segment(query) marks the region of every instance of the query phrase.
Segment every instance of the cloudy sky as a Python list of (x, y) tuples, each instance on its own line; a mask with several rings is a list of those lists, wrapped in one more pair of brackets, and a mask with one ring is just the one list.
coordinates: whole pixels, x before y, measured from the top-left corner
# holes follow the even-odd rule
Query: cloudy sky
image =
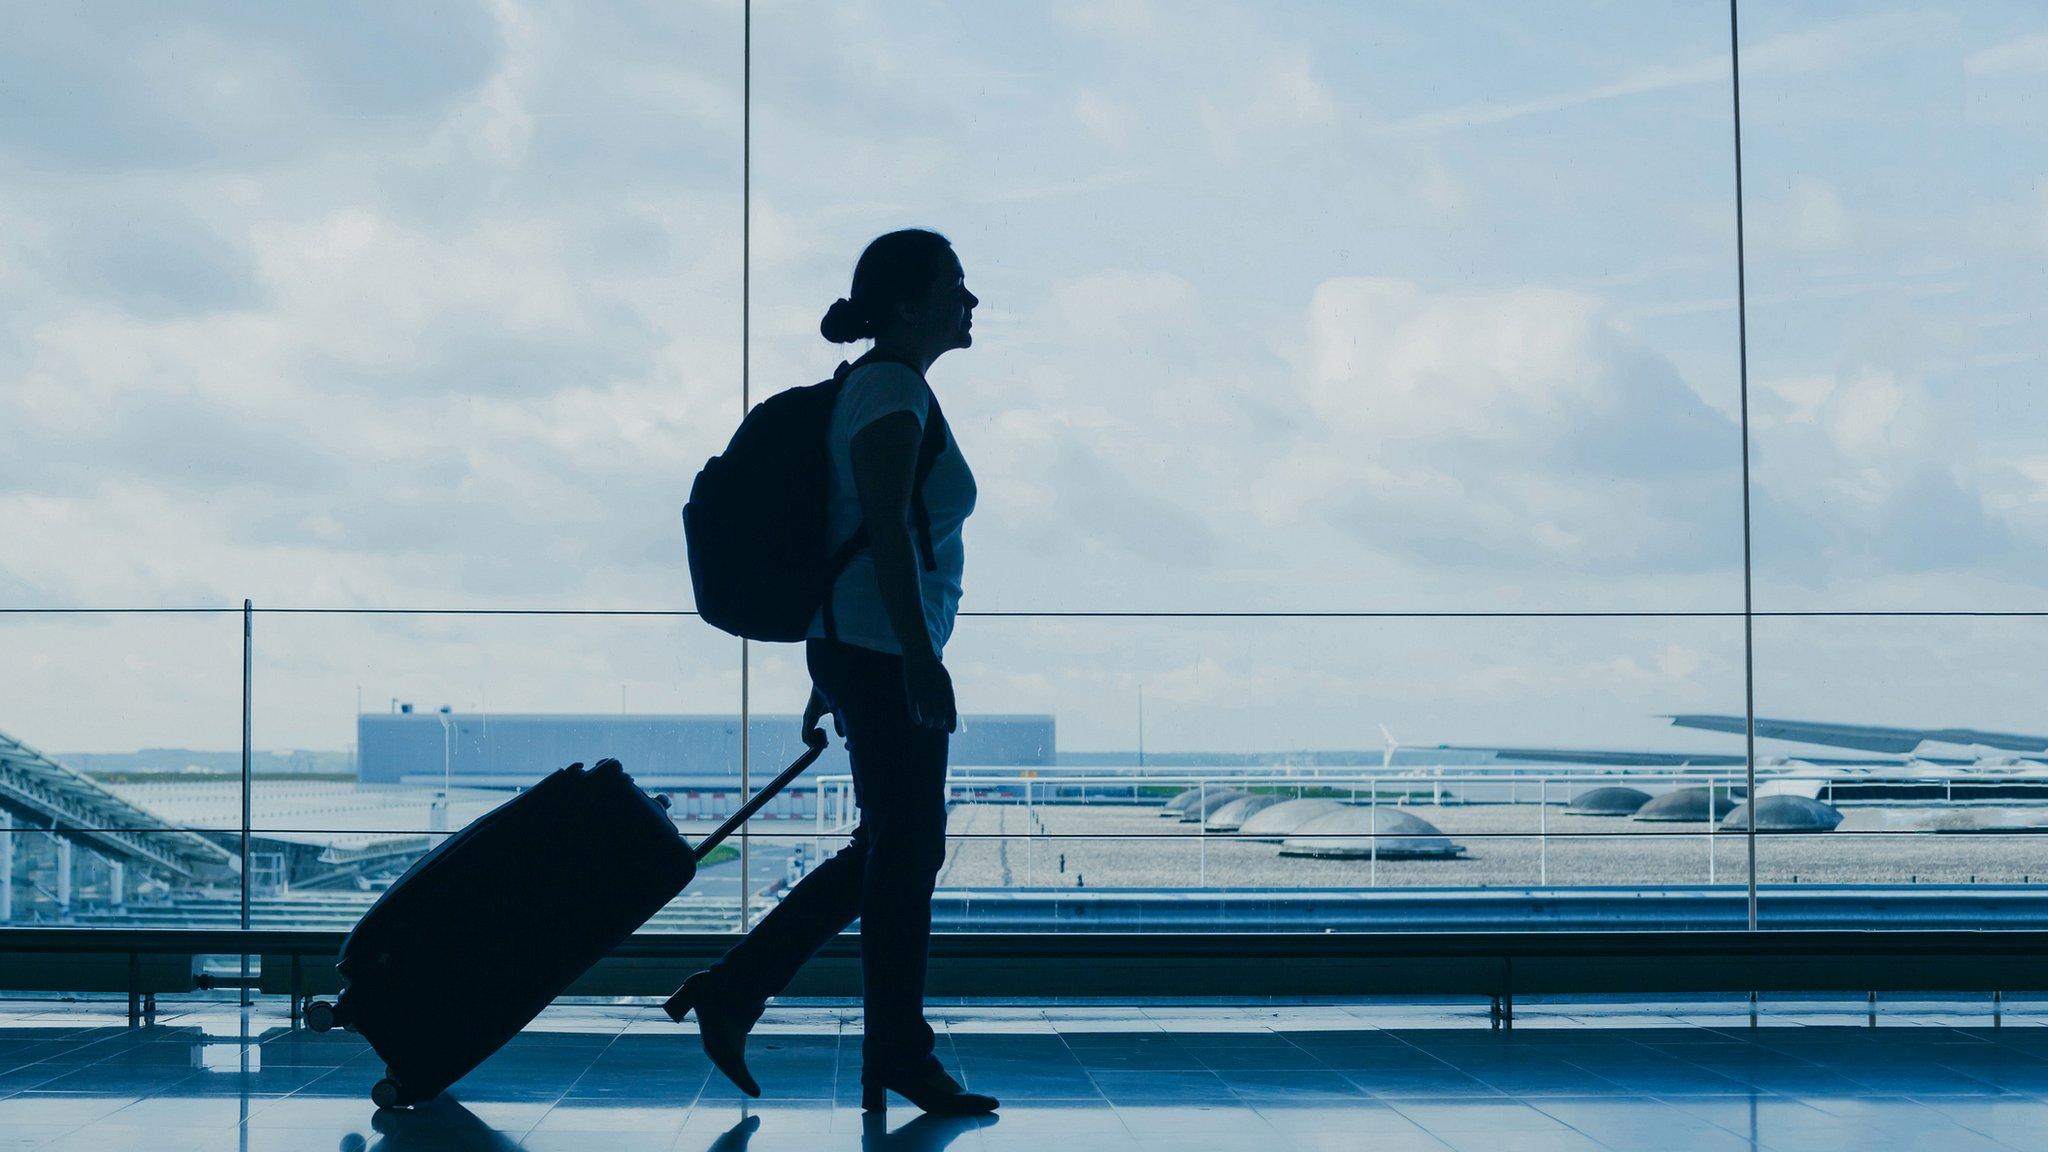
[[(1733, 155), (1725, 6), (1717, 2), (1175, 3), (758, 0), (754, 7), (752, 199), (742, 199), (742, 36), (738, 3), (496, 3), (437, 5), (108, 4), (0, 13), (0, 605), (687, 609), (677, 508), (741, 413), (741, 219), (752, 213), (753, 395), (819, 379), (845, 353), (815, 335), (866, 239), (914, 223), (952, 235), (982, 306), (976, 344), (932, 372), (983, 493), (969, 530), (968, 611), (1537, 610), (1740, 611), (1742, 542)], [(2042, 608), (2048, 558), (2048, 452), (2034, 390), (2048, 345), (2041, 266), (2048, 257), (2048, 18), (2035, 3), (1774, 3), (1745, 14), (1743, 53), (1756, 606), (1763, 610)], [(1661, 728), (1657, 713), (1742, 709), (1741, 623), (1723, 618), (1266, 621), (967, 619), (949, 652), (966, 710), (1056, 712), (1066, 748), (1130, 746), (1142, 683), (1151, 748), (1373, 747), (1383, 722), (1405, 741), (1723, 747)], [(508, 710), (736, 711), (739, 645), (689, 620), (259, 615), (257, 743), (341, 748), (361, 698)], [(15, 615), (0, 621), (0, 730), (48, 748), (233, 747), (238, 737), (239, 618)], [(1766, 714), (2041, 730), (2038, 622), (1775, 620), (1758, 624), (1758, 708)], [(795, 649), (755, 650), (756, 708), (794, 710), (803, 697)]]

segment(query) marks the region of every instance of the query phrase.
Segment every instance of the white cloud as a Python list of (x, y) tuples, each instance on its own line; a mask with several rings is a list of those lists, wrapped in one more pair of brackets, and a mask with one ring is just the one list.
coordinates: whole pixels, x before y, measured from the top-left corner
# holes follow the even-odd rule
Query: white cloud
[(222, 133), (274, 133), (303, 118), (318, 103), (288, 49), (201, 27), (186, 27), (141, 46), (134, 64), (156, 98), (179, 120), (205, 124)]
[(1872, 597), (1903, 596), (1922, 605), (1932, 596), (1948, 606), (1948, 595), (1901, 582), (1916, 572), (1943, 572), (1992, 585), (2002, 580), (2033, 580), (2048, 534), (2028, 511), (2026, 469), (1998, 463), (1979, 468), (1967, 416), (1921, 377), (1881, 363), (1852, 363), (1832, 371), (1765, 382), (1754, 391), (1760, 418), (1753, 425), (1754, 490), (1772, 509), (1756, 523), (1756, 553), (1773, 598), (1855, 588)]
[(1916, 447), (1901, 440), (1919, 430), (1899, 419), (1908, 402), (1908, 393), (1895, 376), (1888, 372), (1868, 371), (1838, 382), (1818, 407), (1819, 422), (1838, 453), (1845, 459), (1868, 459)]
[(1856, 238), (1840, 193), (1831, 182), (1809, 175), (1798, 175), (1788, 180), (1782, 198), (1755, 205), (1758, 251), (1763, 254), (1775, 247), (1804, 252), (1839, 251), (1852, 245)]
[[(65, 48), (87, 66), (53, 91), (90, 89), (112, 103), (107, 130), (168, 115), (136, 93), (185, 106), (202, 98), (248, 105), (216, 119), (254, 134), (239, 150), (211, 137), (188, 108), (179, 149), (214, 149), (209, 165), (149, 167), (166, 153), (131, 147), (116, 168), (0, 116), (0, 151), (38, 155), (36, 181), (11, 181), (0, 202), (10, 225), (0, 423), (22, 437), (0, 464), (0, 533), (26, 551), (3, 562), (15, 601), (152, 604), (256, 598), (267, 603), (683, 602), (676, 512), (696, 465), (723, 440), (737, 414), (738, 241), (723, 210), (737, 208), (737, 143), (721, 166), (696, 157), (689, 133), (671, 137), (687, 165), (642, 151), (622, 179), (595, 177), (577, 148), (688, 123), (693, 111), (591, 116), (577, 103), (624, 83), (658, 83), (716, 120), (725, 76), (701, 65), (695, 16), (671, 14), (656, 33), (506, 4), (480, 28), (446, 13), (400, 30), (369, 30), (379, 49), (355, 54), (355, 28), (330, 34), (282, 20), (266, 31), (189, 20), (203, 51), (189, 74), (143, 81), (98, 77), (92, 68), (164, 51), (142, 20), (96, 51)], [(192, 289), (211, 261), (242, 282), (207, 298)], [(166, 257), (191, 251), (186, 283), (165, 278)], [(205, 237), (219, 252), (166, 248), (163, 237)], [(407, 73), (412, 55), (437, 57), (432, 83)], [(257, 82), (284, 59), (290, 91)], [(27, 94), (56, 83), (31, 71), (16, 77)], [(581, 54), (625, 30), (631, 46)], [(372, 85), (357, 72), (394, 69)]]
[(1012, 204), (1045, 199), (1080, 197), (1134, 181), (1140, 175), (1132, 169), (1116, 169), (1070, 179), (1059, 179), (1040, 184), (1014, 185), (994, 188), (978, 194), (975, 198), (991, 204)]
[(1111, 271), (1089, 275), (1057, 288), (1054, 298), (1055, 317), (1050, 321), (1078, 339), (1113, 344), (1186, 328), (1196, 298), (1192, 284), (1180, 276), (1164, 272)]
[(1075, 95), (1073, 103), (1074, 117), (1097, 141), (1112, 148), (1120, 149), (1127, 148), (1132, 140), (1134, 121), (1132, 109), (1125, 103), (1099, 90), (1085, 88)]
[(1983, 198), (1969, 206), (1961, 228), (1973, 248), (1985, 260), (2008, 258), (2016, 254), (2037, 257), (2048, 252), (2048, 183), (2041, 183), (2025, 193), (2000, 199)]
[[(1680, 63), (1660, 63), (1632, 69), (1619, 77), (1588, 86), (1516, 100), (1466, 103), (1405, 118), (1385, 126), (1390, 132), (1426, 134), (1494, 126), (1613, 100), (1707, 85), (1726, 87), (1731, 81), (1730, 57), (1722, 53)], [(1916, 44), (1942, 17), (1913, 13), (1894, 13), (1860, 17), (1774, 36), (1743, 50), (1745, 80), (1821, 74)]]
[(1674, 681), (1686, 681), (1692, 679), (1705, 665), (1706, 657), (1700, 650), (1687, 645), (1670, 643), (1657, 650), (1653, 658), (1653, 664), (1659, 674)]
[(1493, 293), (1434, 293), (1407, 282), (1374, 277), (1324, 281), (1311, 301), (1301, 396), (1321, 433), (1307, 437), (1270, 470), (1253, 502), (1268, 515), (1294, 508), (1297, 518), (1328, 520), (1358, 535), (1367, 548), (1445, 562), (1554, 569), (1688, 569), (1725, 564), (1740, 548), (1726, 507), (1702, 497), (1733, 485), (1738, 449), (1734, 427), (1707, 408), (1666, 363), (1605, 317), (1598, 301), (1577, 294), (1539, 288)]
[(442, 129), (480, 144), (483, 153), (499, 164), (515, 164), (525, 157), (534, 132), (530, 89), (536, 77), (539, 24), (516, 0), (491, 0), (490, 8), (504, 46), (490, 78), (474, 92), (468, 111), (447, 118)]
[(489, 221), (452, 232), (425, 233), (363, 209), (347, 209), (303, 225), (261, 225), (251, 230), (261, 277), (286, 311), (327, 319), (324, 325), (306, 324), (302, 337), (320, 341), (318, 352), (385, 365), (419, 359), (418, 341), (431, 335), (453, 315), (477, 313), (509, 332), (569, 334), (582, 326), (583, 312), (592, 303), (563, 272), (567, 258), (559, 222), (547, 217)]
[(1965, 75), (1974, 78), (1995, 78), (2036, 75), (2048, 72), (2048, 32), (2021, 37), (1974, 51), (1964, 58), (1963, 67)]
[(1751, 418), (1754, 426), (1768, 427), (1781, 423), (1794, 424), (1815, 422), (1820, 407), (1834, 391), (1836, 382), (1832, 375), (1818, 374), (1771, 380), (1758, 380), (1752, 392)]
[(1338, 101), (1325, 81), (1320, 78), (1307, 52), (1299, 50), (1278, 55), (1255, 67), (1232, 74), (1224, 89), (1201, 97), (1197, 114), (1215, 156), (1225, 163), (1236, 162), (1248, 148), (1294, 138), (1297, 133), (1329, 126), (1336, 114)]
[(1440, 163), (1431, 163), (1423, 171), (1415, 184), (1415, 197), (1425, 211), (1441, 219), (1456, 219), (1466, 215), (1473, 203), (1472, 191), (1446, 167)]
[(1068, 26), (1089, 32), (1125, 38), (1149, 38), (1164, 29), (1158, 5), (1152, 0), (1061, 0), (1052, 8), (1055, 18)]
[[(1625, 469), (1690, 470), (1714, 454), (1699, 441), (1715, 424), (1676, 372), (1605, 317), (1599, 301), (1586, 295), (1541, 287), (1486, 293), (1430, 293), (1411, 283), (1380, 278), (1326, 280), (1311, 301), (1308, 398), (1316, 415), (1333, 430), (1409, 443), (1466, 442), (1502, 449), (1525, 458), (1596, 467), (1623, 461)], [(1635, 453), (1622, 446), (1653, 431), (1675, 434), (1653, 453)]]
[(1618, 79), (1584, 88), (1513, 101), (1492, 101), (1462, 104), (1409, 117), (1385, 126), (1392, 132), (1424, 134), (1487, 127), (1604, 101), (1726, 81), (1729, 73), (1726, 55), (1675, 65), (1662, 64), (1634, 70)]
[(1877, 57), (1921, 47), (1952, 30), (1954, 17), (1941, 11), (1900, 11), (1859, 16), (1778, 34), (1743, 50), (1744, 76), (1796, 76), (1820, 74), (1863, 63)]

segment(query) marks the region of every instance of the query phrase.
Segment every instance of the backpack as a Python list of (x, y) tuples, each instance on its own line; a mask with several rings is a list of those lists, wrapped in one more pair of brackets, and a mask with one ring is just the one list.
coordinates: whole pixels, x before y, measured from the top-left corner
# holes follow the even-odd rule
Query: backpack
[[(830, 458), (827, 439), (834, 404), (853, 369), (880, 358), (872, 352), (851, 363), (842, 362), (829, 380), (771, 395), (748, 412), (723, 453), (711, 458), (695, 477), (683, 514), (688, 564), (699, 615), (707, 623), (741, 638), (781, 642), (804, 641), (813, 615), (822, 607), (826, 636), (837, 638), (830, 596), (841, 570), (870, 543), (865, 525), (835, 550), (827, 537), (827, 499)], [(928, 411), (913, 478), (912, 511), (918, 554), (925, 572), (937, 569), (923, 487), (950, 436), (936, 397), (927, 387)]]

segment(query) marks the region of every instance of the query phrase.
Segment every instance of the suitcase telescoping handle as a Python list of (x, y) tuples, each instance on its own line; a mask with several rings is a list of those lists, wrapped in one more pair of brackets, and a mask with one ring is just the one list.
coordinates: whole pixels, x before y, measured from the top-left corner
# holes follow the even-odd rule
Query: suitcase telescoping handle
[(692, 851), (700, 863), (705, 856), (815, 762), (827, 747), (827, 739), (821, 727), (807, 729), (804, 734), (807, 750), (773, 780), (758, 791), (716, 829), (699, 842)]

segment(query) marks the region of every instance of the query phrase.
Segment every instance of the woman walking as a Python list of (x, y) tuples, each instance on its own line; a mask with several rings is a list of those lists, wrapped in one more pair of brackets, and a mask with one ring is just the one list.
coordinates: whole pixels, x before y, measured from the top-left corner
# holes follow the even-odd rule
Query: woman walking
[(814, 687), (803, 721), (807, 733), (829, 711), (847, 746), (861, 818), (848, 845), (807, 874), (757, 926), (710, 968), (691, 976), (665, 1007), (674, 1020), (694, 1009), (705, 1050), (716, 1066), (749, 1096), (760, 1093), (744, 1062), (745, 1037), (765, 1007), (821, 945), (860, 918), (863, 979), (862, 1107), (880, 1111), (892, 1090), (928, 1112), (970, 1114), (996, 1109), (997, 1099), (963, 1090), (934, 1056), (934, 1034), (922, 1014), (933, 888), (944, 854), (948, 736), (957, 722), (952, 684), (941, 659), (961, 595), (964, 554), (960, 529), (975, 505), (975, 483), (924, 375), (946, 351), (971, 346), (972, 295), (951, 244), (936, 232), (912, 229), (885, 234), (869, 244), (856, 265), (850, 295), (835, 302), (820, 323), (821, 335), (837, 344), (872, 338), (873, 350), (841, 370), (842, 385), (829, 426), (828, 534), (833, 547), (853, 552), (809, 630), (805, 656)]

